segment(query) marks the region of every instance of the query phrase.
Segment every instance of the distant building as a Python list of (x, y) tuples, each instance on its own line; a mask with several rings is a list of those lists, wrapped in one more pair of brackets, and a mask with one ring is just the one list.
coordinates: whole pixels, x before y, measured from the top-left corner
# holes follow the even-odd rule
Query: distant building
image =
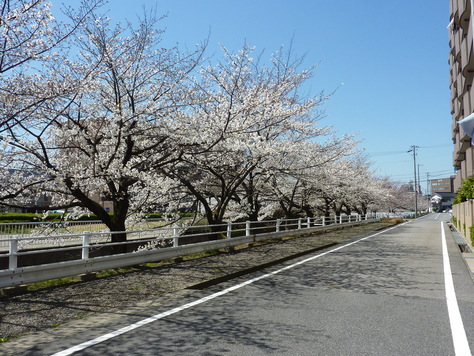
[(433, 179), (431, 181), (431, 190), (432, 194), (437, 193), (454, 193), (454, 187), (453, 183), (454, 181), (454, 177), (449, 177), (451, 178)]
[(444, 210), (448, 210), (452, 208), (453, 200), (455, 196), (454, 189), (454, 183), (455, 177), (453, 176), (448, 178), (434, 179), (431, 180), (431, 206), (434, 211)]

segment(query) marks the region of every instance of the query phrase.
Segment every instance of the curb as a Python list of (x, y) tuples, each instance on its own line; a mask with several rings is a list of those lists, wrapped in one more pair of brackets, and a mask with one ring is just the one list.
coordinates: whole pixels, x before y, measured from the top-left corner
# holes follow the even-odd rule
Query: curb
[(466, 252), (461, 254), (464, 262), (470, 273), (470, 275), (474, 283), (474, 253), (468, 252)]
[(214, 278), (206, 281), (195, 284), (186, 288), (187, 289), (198, 290), (202, 290), (215, 285), (255, 272), (288, 261), (320, 250), (334, 246), (340, 243), (334, 242), (291, 255), (275, 260), (255, 266), (251, 267), (219, 277)]
[(454, 241), (458, 246), (460, 250), (462, 258), (470, 274), (471, 278), (474, 283), (474, 254), (471, 250), (469, 244), (465, 241), (465, 237), (458, 231), (454, 224), (448, 222), (447, 224), (452, 237)]

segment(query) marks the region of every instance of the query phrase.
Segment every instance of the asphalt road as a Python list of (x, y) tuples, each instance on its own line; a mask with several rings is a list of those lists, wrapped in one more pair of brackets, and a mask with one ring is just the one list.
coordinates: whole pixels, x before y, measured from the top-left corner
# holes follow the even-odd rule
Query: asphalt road
[[(22, 355), (226, 355), (471, 355), (469, 346), (474, 349), (474, 283), (446, 226), (442, 222), (450, 219), (448, 214), (433, 214), (367, 238), (350, 241), (345, 245), (309, 256), (201, 291), (183, 291), (179, 297), (157, 303), (148, 302), (130, 313), (103, 315), (80, 321), (76, 332), (71, 324), (49, 332), (48, 342), (33, 342), (31, 338), (23, 340), (31, 345)], [(443, 255), (443, 240), (446, 241), (447, 253)], [(450, 264), (444, 264), (449, 257)]]

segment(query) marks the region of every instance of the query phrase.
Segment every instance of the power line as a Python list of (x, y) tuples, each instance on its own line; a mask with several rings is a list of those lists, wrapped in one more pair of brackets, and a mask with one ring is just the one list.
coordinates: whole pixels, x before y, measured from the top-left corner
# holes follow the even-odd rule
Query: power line
[(429, 148), (427, 149), (436, 148), (447, 147), (451, 147), (454, 145), (450, 144), (441, 144), (443, 145), (427, 146), (421, 146), (419, 147), (425, 149)]
[[(404, 154), (407, 152), (402, 150), (400, 151), (389, 151), (369, 152), (365, 153), (369, 156), (382, 156), (387, 155)], [(417, 148), (430, 149), (446, 147), (452, 147), (452, 144), (441, 144), (443, 145), (423, 146), (417, 146)]]

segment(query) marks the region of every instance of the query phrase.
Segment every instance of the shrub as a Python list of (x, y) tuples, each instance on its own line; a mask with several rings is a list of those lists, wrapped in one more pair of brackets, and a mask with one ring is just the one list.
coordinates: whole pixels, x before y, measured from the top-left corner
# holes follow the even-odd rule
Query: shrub
[(469, 199), (474, 199), (474, 176), (472, 176), (462, 181), (462, 185), (457, 194), (453, 202), (455, 204), (461, 203), (466, 201)]
[[(36, 222), (42, 220), (36, 214), (32, 213), (0, 213), (0, 223), (9, 223), (30, 222)], [(46, 221), (52, 221), (61, 219), (62, 214), (55, 213), (53, 214), (49, 214)], [(93, 215), (89, 216), (84, 216), (79, 219), (80, 221), (97, 220), (97, 216)]]

